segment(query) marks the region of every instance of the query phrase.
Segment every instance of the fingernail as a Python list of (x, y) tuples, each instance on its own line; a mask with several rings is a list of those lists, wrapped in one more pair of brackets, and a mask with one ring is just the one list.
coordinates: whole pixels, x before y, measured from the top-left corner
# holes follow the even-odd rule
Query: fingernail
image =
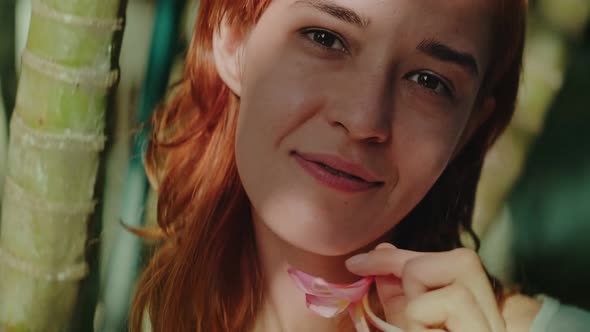
[(397, 247), (396, 247), (392, 244), (387, 242), (383, 242), (385, 243), (382, 243), (376, 246), (376, 249), (388, 248), (389, 249), (397, 249)]
[(362, 254), (360, 254), (353, 256), (346, 260), (346, 262), (345, 262), (347, 266), (356, 266), (362, 264), (367, 260), (368, 256), (367, 252)]

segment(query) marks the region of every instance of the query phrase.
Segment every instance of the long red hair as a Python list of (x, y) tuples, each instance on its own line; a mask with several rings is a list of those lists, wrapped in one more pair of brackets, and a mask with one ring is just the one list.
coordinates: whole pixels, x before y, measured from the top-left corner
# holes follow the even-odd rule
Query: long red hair
[[(234, 142), (239, 100), (220, 79), (213, 64), (212, 47), (213, 33), (224, 20), (246, 33), (257, 21), (272, 0), (202, 0), (182, 79), (172, 98), (153, 118), (153, 132), (146, 157), (146, 169), (158, 194), (158, 222), (164, 237), (138, 283), (130, 318), (130, 331), (141, 331), (143, 316), (148, 313), (153, 331), (246, 331), (252, 328), (263, 297), (263, 281), (258, 266), (249, 203), (239, 178), (234, 157)], [(449, 166), (428, 194), (394, 230), (391, 241), (399, 246), (417, 250), (447, 250), (461, 246), (460, 233), (466, 231), (472, 233), (471, 220), (477, 182), (486, 151), (507, 125), (513, 113), (519, 82), (524, 35), (526, 10), (526, 0), (496, 0), (497, 5), (494, 17), (494, 40), (492, 61), (482, 88), (482, 95), (493, 95), (496, 99), (496, 109), (488, 120), (475, 134)]]

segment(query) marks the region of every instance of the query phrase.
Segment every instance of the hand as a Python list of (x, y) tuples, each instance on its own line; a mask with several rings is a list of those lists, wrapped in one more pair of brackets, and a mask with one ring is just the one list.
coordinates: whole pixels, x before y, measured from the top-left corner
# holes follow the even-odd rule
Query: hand
[(417, 252), (398, 249), (390, 244), (380, 244), (376, 249), (368, 253), (354, 256), (345, 263), (351, 272), (361, 276), (376, 276), (377, 291), (388, 322), (401, 327), (406, 331), (495, 332), (506, 332), (505, 324), (500, 312), (491, 286), (477, 254), (470, 249), (456, 249), (451, 251), (432, 253)]

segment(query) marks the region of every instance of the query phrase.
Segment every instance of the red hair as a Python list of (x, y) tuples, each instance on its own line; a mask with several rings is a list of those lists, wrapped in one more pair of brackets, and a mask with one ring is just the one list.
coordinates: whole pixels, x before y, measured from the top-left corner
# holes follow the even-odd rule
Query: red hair
[[(217, 75), (212, 54), (213, 34), (224, 20), (245, 33), (255, 24), (271, 0), (202, 0), (182, 79), (174, 92), (174, 96), (153, 118), (154, 128), (146, 157), (146, 168), (152, 183), (158, 192), (158, 220), (164, 239), (139, 280), (130, 316), (130, 331), (141, 331), (143, 316), (148, 313), (154, 331), (246, 331), (252, 328), (263, 298), (263, 282), (258, 266), (249, 203), (239, 178), (234, 157), (234, 141), (239, 101)], [(392, 240), (396, 245), (417, 250), (446, 250), (461, 246), (459, 235), (462, 230), (471, 231), (471, 216), (476, 187), (485, 152), (508, 123), (513, 113), (520, 72), (526, 11), (526, 0), (497, 0), (492, 61), (482, 91), (496, 98), (496, 110), (449, 166), (429, 193), (395, 229)]]

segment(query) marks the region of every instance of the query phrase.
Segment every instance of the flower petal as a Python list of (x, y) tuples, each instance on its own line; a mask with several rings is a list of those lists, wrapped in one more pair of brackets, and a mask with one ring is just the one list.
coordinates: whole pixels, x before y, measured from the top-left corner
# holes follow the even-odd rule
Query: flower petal
[(306, 293), (317, 296), (325, 297), (329, 297), (333, 295), (329, 285), (322, 278), (314, 277), (296, 269), (290, 268), (288, 271), (289, 274), (299, 288)]
[(365, 294), (367, 293), (374, 279), (373, 277), (365, 277), (352, 284), (346, 284), (330, 283), (321, 278), (309, 275), (299, 270), (291, 268), (287, 271), (299, 288), (306, 293), (322, 297), (329, 297), (333, 296), (355, 302), (360, 301)]
[(370, 332), (370, 329), (365, 318), (363, 311), (362, 305), (359, 303), (351, 303), (348, 307), (348, 311), (351, 318), (353, 322), (357, 332)]
[(374, 279), (373, 277), (365, 277), (356, 282), (352, 284), (347, 285), (339, 284), (330, 284), (333, 295), (340, 298), (344, 298), (352, 302), (360, 302), (363, 296), (367, 294)]
[(350, 302), (346, 300), (332, 297), (321, 297), (309, 294), (306, 294), (306, 303), (308, 308), (320, 316), (327, 318), (331, 318), (336, 316), (346, 310)]
[(401, 329), (386, 322), (382, 320), (372, 311), (368, 301), (368, 294), (363, 297), (362, 302), (362, 306), (367, 316), (370, 323), (381, 331), (386, 332), (404, 332)]

